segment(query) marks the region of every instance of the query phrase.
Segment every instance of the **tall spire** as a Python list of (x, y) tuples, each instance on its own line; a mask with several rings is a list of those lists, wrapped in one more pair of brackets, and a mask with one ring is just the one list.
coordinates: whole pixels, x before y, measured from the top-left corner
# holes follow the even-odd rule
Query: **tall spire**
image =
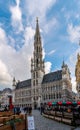
[(36, 30), (34, 39), (35, 39), (37, 42), (39, 38), (40, 40), (40, 31), (38, 21), (38, 16), (36, 19)]
[(63, 69), (66, 65), (64, 61), (64, 60), (63, 58), (62, 67)]
[(38, 18), (37, 16), (36, 21), (36, 33), (39, 34), (40, 34), (39, 29)]
[(33, 68), (32, 70), (37, 70), (38, 71), (39, 70), (43, 72), (44, 74), (44, 63), (42, 51), (42, 45), (40, 33), (38, 20), (38, 16), (36, 19), (36, 27), (34, 39), (34, 47), (33, 60), (33, 64), (32, 61), (31, 62), (32, 64), (31, 64)]

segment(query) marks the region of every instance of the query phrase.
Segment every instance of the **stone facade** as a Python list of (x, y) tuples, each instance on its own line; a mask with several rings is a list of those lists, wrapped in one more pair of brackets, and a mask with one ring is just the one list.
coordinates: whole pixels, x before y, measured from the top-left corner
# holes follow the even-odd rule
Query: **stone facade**
[(77, 94), (77, 100), (80, 100), (80, 54), (77, 55), (77, 60), (75, 72), (76, 80), (76, 86), (78, 96)]
[(1, 91), (0, 92), (0, 102), (1, 106), (3, 106), (4, 107), (9, 105), (9, 96), (12, 96), (12, 89), (8, 88), (6, 88)]
[(45, 67), (42, 52), (42, 46), (40, 33), (39, 28), (38, 20), (37, 18), (36, 25), (36, 29), (34, 39), (34, 48), (33, 57), (31, 59), (31, 79), (26, 80), (21, 82), (16, 83), (16, 81), (14, 78), (13, 81), (14, 104), (17, 106), (23, 106), (21, 107), (32, 104), (33, 108), (40, 107), (40, 103), (45, 103), (49, 101), (67, 101), (72, 100), (72, 86), (71, 82), (70, 73), (68, 66), (63, 61), (62, 65), (61, 70), (60, 70), (46, 74), (45, 73)]

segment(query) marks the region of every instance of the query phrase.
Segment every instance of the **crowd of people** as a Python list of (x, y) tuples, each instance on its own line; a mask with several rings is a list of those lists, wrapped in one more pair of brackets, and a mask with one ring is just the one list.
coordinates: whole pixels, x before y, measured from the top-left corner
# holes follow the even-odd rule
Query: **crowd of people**
[(14, 107), (13, 110), (14, 114), (21, 114), (19, 113), (31, 114), (32, 112), (32, 106), (30, 105), (27, 106), (22, 108), (23, 107), (17, 107), (19, 106)]

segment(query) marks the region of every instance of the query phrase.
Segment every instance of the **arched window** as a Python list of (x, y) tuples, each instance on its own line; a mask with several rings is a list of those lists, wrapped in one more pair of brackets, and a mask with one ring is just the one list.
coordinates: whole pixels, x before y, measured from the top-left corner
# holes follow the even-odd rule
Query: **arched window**
[(50, 96), (49, 94), (49, 98), (50, 100)]
[(38, 59), (36, 59), (36, 67), (38, 67)]
[(34, 71), (33, 78), (35, 78), (35, 73)]
[(59, 98), (61, 98), (61, 93), (59, 93)]
[(36, 72), (36, 78), (38, 78), (38, 72)]
[(38, 80), (36, 80), (36, 85), (38, 85)]
[(38, 51), (38, 45), (37, 47), (37, 53)]
[(55, 98), (55, 92), (54, 94), (54, 100)]
[(33, 86), (35, 86), (35, 79), (33, 82)]
[(37, 60), (37, 65), (38, 63), (38, 58)]
[(56, 95), (56, 96), (58, 100), (58, 92)]

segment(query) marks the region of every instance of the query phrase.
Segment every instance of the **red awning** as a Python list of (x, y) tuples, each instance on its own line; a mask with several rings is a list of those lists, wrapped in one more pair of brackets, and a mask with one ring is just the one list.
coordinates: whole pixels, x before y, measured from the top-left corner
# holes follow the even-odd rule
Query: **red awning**
[(57, 102), (58, 105), (62, 105), (62, 102)]
[(80, 101), (78, 101), (77, 104), (80, 105)]
[(65, 103), (68, 105), (72, 105), (72, 102), (68, 101)]
[(48, 105), (51, 106), (52, 104), (52, 102), (48, 102)]

